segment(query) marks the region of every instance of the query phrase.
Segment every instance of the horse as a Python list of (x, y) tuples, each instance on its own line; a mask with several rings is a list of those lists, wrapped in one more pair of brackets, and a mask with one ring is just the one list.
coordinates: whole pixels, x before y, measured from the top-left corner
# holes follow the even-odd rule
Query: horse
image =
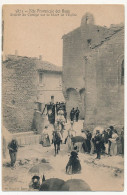
[(53, 141), (55, 149), (55, 155), (59, 153), (58, 152), (60, 149), (61, 138), (59, 134), (59, 132), (55, 131), (53, 133)]

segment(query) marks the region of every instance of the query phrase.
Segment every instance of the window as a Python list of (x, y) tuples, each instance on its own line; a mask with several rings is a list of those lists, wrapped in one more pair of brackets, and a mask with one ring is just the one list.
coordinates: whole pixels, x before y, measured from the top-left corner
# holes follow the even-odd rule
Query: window
[(123, 59), (121, 66), (121, 85), (124, 85), (124, 61)]
[(90, 49), (91, 47), (91, 39), (89, 39), (87, 40), (88, 46)]
[(39, 75), (39, 83), (42, 84), (43, 84), (43, 73), (40, 72)]

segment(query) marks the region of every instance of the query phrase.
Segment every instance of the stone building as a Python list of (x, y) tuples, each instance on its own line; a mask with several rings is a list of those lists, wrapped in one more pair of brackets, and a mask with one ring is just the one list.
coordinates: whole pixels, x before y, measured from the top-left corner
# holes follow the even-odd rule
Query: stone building
[(123, 101), (124, 91), (123, 87), (124, 67), (124, 29), (123, 25), (111, 25), (110, 28), (94, 25), (94, 18), (92, 14), (86, 13), (82, 18), (80, 27), (67, 34), (63, 36), (63, 92), (67, 103), (68, 113), (72, 107), (76, 107), (78, 106), (81, 111), (80, 117), (85, 119), (84, 124), (86, 127), (93, 126), (101, 124), (116, 124), (123, 125), (124, 105)]
[[(52, 98), (55, 101), (59, 100), (55, 97), (62, 98), (62, 92), (61, 81), (62, 73), (62, 69), (48, 62), (42, 61), (41, 59), (14, 55), (8, 55), (3, 63), (2, 72), (3, 73), (2, 78), (2, 106), (3, 124), (9, 131), (14, 132), (30, 131), (33, 127), (32, 128), (34, 114), (36, 109), (40, 111), (40, 105), (46, 103)], [(38, 122), (42, 125), (43, 120), (42, 119), (41, 112), (36, 116), (39, 117)], [(53, 88), (53, 83), (57, 86)], [(59, 83), (56, 85), (57, 81)]]
[(38, 109), (41, 111), (43, 111), (43, 109), (45, 106), (45, 104), (47, 104), (51, 102), (54, 103), (64, 101), (64, 98), (62, 90), (62, 67), (59, 67), (52, 64), (48, 62), (39, 60), (37, 63), (38, 73), (38, 82), (37, 93), (37, 97)]

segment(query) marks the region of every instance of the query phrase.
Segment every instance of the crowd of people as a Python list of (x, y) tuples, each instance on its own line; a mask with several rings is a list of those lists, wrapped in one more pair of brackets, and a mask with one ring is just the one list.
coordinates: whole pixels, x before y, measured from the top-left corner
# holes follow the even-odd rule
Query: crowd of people
[[(112, 125), (105, 130), (95, 129), (92, 133), (88, 130), (81, 130), (82, 133), (80, 134), (83, 138), (84, 136), (84, 142), (83, 140), (81, 146), (83, 150), (83, 152), (84, 152), (92, 154), (97, 153), (97, 158), (99, 159), (101, 158), (101, 154), (106, 154), (111, 156), (119, 154), (124, 154), (124, 127), (119, 135), (117, 131)], [(68, 147), (68, 151), (70, 151), (71, 145), (70, 139), (75, 135), (76, 137), (76, 132), (72, 129), (70, 129), (68, 135), (68, 141), (67, 139)]]
[[(121, 134), (118, 134), (117, 130), (112, 126), (107, 127), (109, 128), (104, 129), (96, 128), (92, 131), (82, 129), (77, 131), (74, 130), (74, 123), (78, 121), (80, 111), (79, 110), (77, 106), (76, 111), (73, 107), (70, 113), (70, 120), (71, 118), (70, 125), (71, 125), (69, 129), (65, 129), (65, 124), (66, 122), (64, 116), (64, 112), (61, 110), (58, 111), (58, 117), (54, 125), (52, 125), (52, 131), (47, 124), (45, 127), (42, 131), (41, 138), (41, 143), (43, 147), (49, 147), (54, 143), (55, 148), (58, 145), (57, 151), (60, 150), (60, 143), (66, 144), (65, 150), (70, 153), (70, 157), (66, 167), (66, 173), (68, 174), (79, 173), (81, 170), (81, 166), (80, 161), (78, 157), (78, 152), (87, 153), (92, 155), (92, 154), (96, 153), (96, 158), (100, 160), (101, 156), (106, 154), (110, 156), (116, 155), (120, 153), (120, 154), (124, 154), (124, 128), (122, 129)], [(17, 141), (13, 139), (9, 144), (8, 147), (11, 160), (11, 166), (13, 167), (15, 164), (16, 160), (16, 156), (18, 149), (18, 145)], [(59, 143), (57, 145), (57, 139), (58, 137)], [(78, 138), (76, 139), (78, 140), (75, 139), (75, 143), (73, 138)], [(56, 145), (55, 146), (55, 141), (56, 141)], [(57, 137), (53, 137), (57, 135)], [(62, 126), (59, 125), (62, 124)]]

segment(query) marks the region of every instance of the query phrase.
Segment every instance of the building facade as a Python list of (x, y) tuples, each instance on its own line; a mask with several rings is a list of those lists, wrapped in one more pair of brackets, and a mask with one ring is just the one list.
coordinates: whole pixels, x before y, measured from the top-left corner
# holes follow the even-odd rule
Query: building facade
[[(122, 65), (124, 71), (124, 28), (122, 24), (118, 25), (112, 25), (108, 28), (104, 26), (98, 26), (94, 24), (94, 18), (92, 14), (86, 13), (82, 18), (80, 27), (67, 34), (63, 36), (63, 92), (65, 97), (68, 110), (70, 113), (71, 108), (78, 106), (81, 112), (80, 118), (84, 118), (84, 125), (87, 127), (94, 125), (112, 123), (118, 123), (123, 125), (123, 84), (121, 85), (121, 68)], [(118, 107), (116, 110), (116, 105), (120, 105)], [(103, 118), (101, 117), (103, 112)], [(118, 117), (120, 119), (117, 121)], [(120, 117), (117, 116), (120, 115)]]
[(51, 102), (56, 104), (56, 102), (66, 101), (64, 99), (64, 98), (62, 90), (62, 67), (58, 67), (48, 62), (44, 61), (38, 61), (37, 65), (38, 69), (38, 79), (37, 96), (37, 100), (39, 108), (42, 112), (46, 104), (49, 104)]
[(3, 63), (2, 72), (3, 73), (2, 78), (2, 108), (3, 124), (9, 131), (14, 132), (30, 131), (33, 127), (33, 118), (35, 115), (35, 110), (39, 111), (37, 114), (39, 126), (42, 122), (42, 117), (41, 112), (42, 112), (42, 103), (43, 105), (52, 99), (52, 100), (56, 101), (60, 99), (64, 100), (62, 93), (61, 79), (62, 75), (62, 69), (48, 62), (42, 61), (41, 59), (35, 58), (26, 57), (14, 55), (8, 55)]

